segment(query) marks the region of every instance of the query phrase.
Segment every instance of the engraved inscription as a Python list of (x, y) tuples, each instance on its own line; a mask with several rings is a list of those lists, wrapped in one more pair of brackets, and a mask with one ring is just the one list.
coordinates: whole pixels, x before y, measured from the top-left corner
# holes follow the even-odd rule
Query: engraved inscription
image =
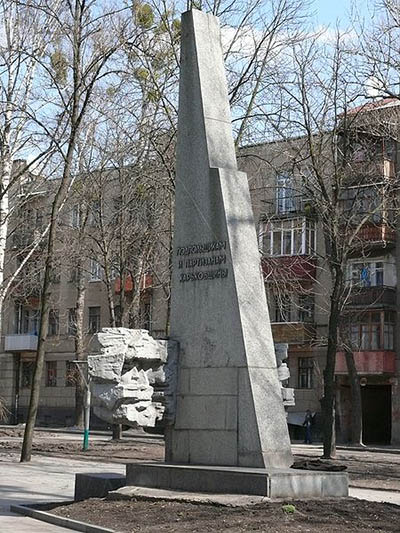
[[(221, 268), (227, 261), (227, 257), (225, 252), (226, 248), (226, 241), (215, 241), (211, 242), (190, 245), (177, 248), (176, 255), (183, 257), (178, 262), (178, 268), (184, 270), (180, 274), (179, 281), (181, 282), (211, 280), (226, 278), (228, 275), (228, 268)], [(220, 268), (205, 270), (204, 267), (213, 267), (212, 266)], [(191, 255), (195, 255), (198, 257), (186, 257)], [(202, 270), (193, 270), (191, 269), (203, 268)], [(218, 252), (217, 255), (213, 253)], [(190, 269), (188, 272), (186, 269)]]

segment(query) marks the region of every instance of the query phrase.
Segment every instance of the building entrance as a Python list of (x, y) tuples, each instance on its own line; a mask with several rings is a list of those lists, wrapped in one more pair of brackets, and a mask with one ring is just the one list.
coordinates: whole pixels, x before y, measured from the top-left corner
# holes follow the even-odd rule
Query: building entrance
[(368, 385), (361, 388), (362, 396), (363, 435), (363, 440), (364, 444), (390, 444), (391, 438), (391, 385)]

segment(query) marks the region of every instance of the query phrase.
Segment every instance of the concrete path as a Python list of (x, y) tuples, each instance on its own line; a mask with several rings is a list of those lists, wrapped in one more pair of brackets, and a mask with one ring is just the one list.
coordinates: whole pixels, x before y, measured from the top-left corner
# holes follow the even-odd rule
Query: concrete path
[(10, 513), (9, 508), (10, 504), (17, 504), (41, 502), (51, 502), (73, 500), (75, 473), (84, 472), (108, 472), (125, 473), (125, 465), (102, 463), (92, 461), (88, 462), (52, 457), (33, 456), (31, 463), (19, 463), (19, 455), (12, 453), (0, 455), (0, 533), (58, 533), (67, 532), (71, 530), (44, 523), (33, 519)]
[(354, 498), (376, 502), (380, 502), (389, 503), (397, 505), (400, 505), (400, 492), (376, 490), (364, 488), (355, 488), (349, 487), (349, 495)]

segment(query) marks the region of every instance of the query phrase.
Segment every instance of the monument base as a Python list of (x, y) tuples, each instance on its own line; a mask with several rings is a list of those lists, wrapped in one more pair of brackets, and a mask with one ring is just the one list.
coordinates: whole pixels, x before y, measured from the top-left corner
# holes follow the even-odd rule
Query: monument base
[(287, 498), (344, 497), (348, 496), (348, 473), (340, 472), (308, 471), (292, 469), (252, 468), (160, 463), (133, 463), (126, 466), (126, 485), (172, 490), (180, 490), (190, 492), (200, 492), (259, 495), (271, 498)]

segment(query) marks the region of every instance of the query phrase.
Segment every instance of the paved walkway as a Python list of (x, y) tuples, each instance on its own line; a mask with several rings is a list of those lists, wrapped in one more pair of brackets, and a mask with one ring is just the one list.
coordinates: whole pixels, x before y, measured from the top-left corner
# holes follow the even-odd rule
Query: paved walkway
[(0, 533), (54, 533), (71, 532), (70, 529), (63, 528), (11, 513), (9, 509), (10, 505), (15, 504), (42, 502), (51, 502), (73, 500), (75, 473), (84, 472), (111, 472), (124, 473), (125, 469), (124, 465), (103, 463), (91, 461), (85, 462), (54, 457), (50, 458), (35, 455), (30, 463), (20, 463), (18, 454), (9, 453), (0, 456)]

